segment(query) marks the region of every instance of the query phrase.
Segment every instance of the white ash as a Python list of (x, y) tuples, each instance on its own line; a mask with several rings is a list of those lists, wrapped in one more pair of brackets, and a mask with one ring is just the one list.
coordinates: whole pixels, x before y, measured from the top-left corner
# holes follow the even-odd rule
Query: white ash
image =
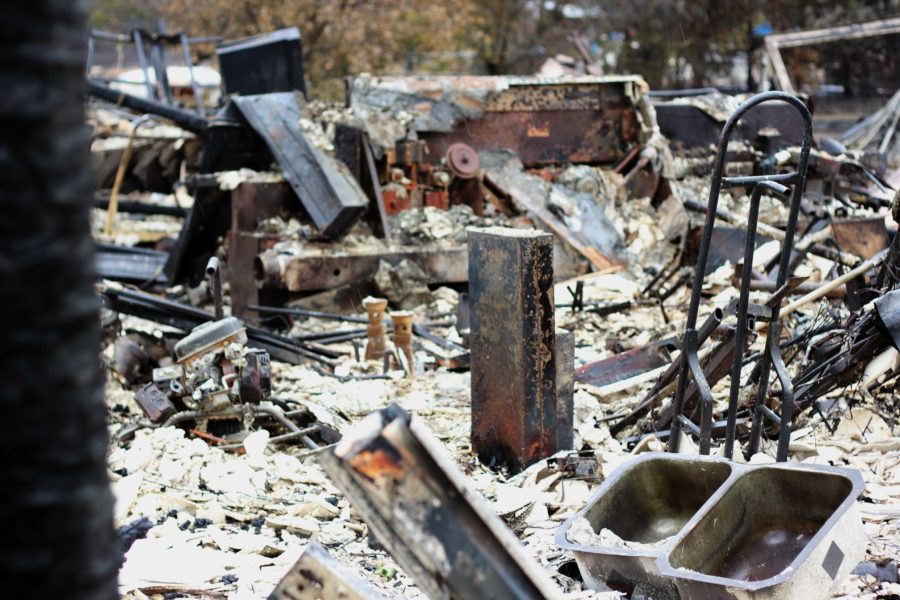
[(635, 550), (648, 550), (658, 548), (670, 540), (669, 536), (653, 543), (644, 543), (625, 540), (608, 528), (603, 528), (597, 533), (585, 516), (579, 516), (572, 524), (566, 533), (566, 538), (571, 542), (583, 545), (610, 548), (623, 548)]

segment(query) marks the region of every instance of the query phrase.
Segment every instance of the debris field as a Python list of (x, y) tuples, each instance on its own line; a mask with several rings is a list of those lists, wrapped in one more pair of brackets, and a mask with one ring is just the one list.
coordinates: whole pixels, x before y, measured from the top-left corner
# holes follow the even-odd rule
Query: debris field
[[(277, 69), (257, 80), (237, 65), (259, 52), (272, 62), (299, 60), (299, 36), (287, 30), (217, 46), (226, 94), (209, 98), (195, 85), (188, 104), (173, 101), (156, 78), (139, 94), (88, 75), (92, 167), (98, 186), (92, 215), (111, 445), (108, 460), (123, 556), (119, 593), (127, 599), (548, 598), (897, 598), (900, 527), (900, 194), (899, 94), (837, 138), (817, 135), (808, 105), (786, 78), (778, 49), (798, 42), (787, 33), (766, 42), (780, 89), (735, 96), (708, 89), (654, 92), (639, 76), (355, 76), (348, 81), (343, 105), (306, 100), (304, 80), (279, 81)], [(132, 44), (131, 37), (94, 32), (96, 39)]]

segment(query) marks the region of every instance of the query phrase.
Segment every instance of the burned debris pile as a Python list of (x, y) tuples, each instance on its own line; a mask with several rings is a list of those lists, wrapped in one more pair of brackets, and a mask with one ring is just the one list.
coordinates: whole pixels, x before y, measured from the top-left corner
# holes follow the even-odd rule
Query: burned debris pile
[[(837, 138), (816, 135), (808, 103), (785, 91), (735, 97), (712, 89), (652, 92), (639, 76), (490, 77), (482, 76), (351, 77), (342, 106), (306, 100), (298, 37), (290, 30), (216, 45), (225, 95), (206, 93), (193, 74), (181, 86), (147, 74), (165, 68), (144, 64), (136, 86), (112, 83), (90, 70), (87, 99), (94, 135), (96, 290), (101, 299), (116, 517), (128, 546), (119, 586), (127, 598), (635, 598), (892, 597), (897, 594), (900, 451), (896, 389), (900, 368), (900, 157), (896, 145), (897, 96)], [(218, 42), (217, 40), (96, 34), (95, 40), (143, 46)], [(253, 60), (273, 68), (255, 73)]]

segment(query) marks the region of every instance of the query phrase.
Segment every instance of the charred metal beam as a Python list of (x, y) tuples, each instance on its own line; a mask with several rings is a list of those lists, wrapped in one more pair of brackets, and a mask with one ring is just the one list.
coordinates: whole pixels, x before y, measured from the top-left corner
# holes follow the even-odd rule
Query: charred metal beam
[[(103, 306), (111, 310), (144, 318), (168, 325), (189, 332), (198, 325), (215, 320), (214, 316), (197, 308), (141, 292), (116, 288), (100, 284), (97, 287)], [(311, 346), (257, 327), (247, 326), (247, 335), (253, 346), (266, 350), (273, 358), (294, 364), (298, 364), (308, 359), (329, 365), (333, 364), (331, 360), (340, 354)]]
[(395, 404), (370, 415), (349, 432), (333, 450), (322, 455), (321, 464), (337, 487), (345, 494), (381, 543), (427, 596), (434, 600), (484, 598), (519, 600), (556, 598), (560, 594), (546, 574), (524, 551), (513, 534), (477, 493), (471, 489), (437, 440), (417, 418), (411, 416)]
[(380, 237), (387, 239), (391, 238), (390, 226), (388, 221), (382, 192), (382, 188), (371, 145), (367, 134), (361, 129), (345, 124), (337, 123), (335, 127), (334, 142), (336, 158), (347, 166), (353, 176), (360, 184), (370, 201), (370, 207), (367, 220), (374, 233)]
[(395, 597), (385, 593), (370, 585), (330, 555), (325, 548), (312, 541), (301, 556), (268, 597), (268, 600), (388, 600)]
[(99, 278), (143, 283), (166, 283), (167, 279), (163, 273), (163, 269), (167, 257), (167, 253), (147, 249), (126, 247), (110, 244), (96, 243), (95, 268)]
[(233, 101), (254, 131), (265, 141), (281, 168), (284, 175), (317, 227), (324, 236), (334, 238), (341, 236), (367, 208), (368, 200), (349, 170), (343, 163), (321, 152), (308, 142), (299, 125), (300, 111), (293, 93), (285, 92), (250, 96), (237, 96)]
[[(179, 206), (174, 206), (154, 204), (146, 202), (122, 200), (120, 199), (117, 204), (117, 211), (123, 213), (173, 216), (178, 217), (185, 217), (188, 212)], [(95, 197), (93, 207), (102, 210), (108, 210), (109, 206), (109, 198)]]
[(557, 407), (555, 329), (553, 289), (553, 235), (538, 231), (492, 227), (468, 231), (471, 326), (472, 446), (483, 462), (519, 470), (540, 459), (552, 455), (557, 449)]
[(305, 292), (332, 289), (351, 283), (369, 279), (375, 275), (382, 261), (394, 265), (406, 259), (417, 264), (428, 274), (430, 283), (458, 283), (467, 281), (466, 248), (449, 248), (441, 246), (428, 246), (385, 251), (334, 252), (315, 252), (307, 245), (303, 254), (292, 255), (273, 250), (261, 253), (254, 261), (254, 275), (259, 288), (283, 288), (290, 292)]
[(667, 338), (611, 356), (602, 360), (586, 364), (579, 368), (575, 375), (575, 380), (581, 383), (585, 383), (598, 387), (625, 380), (669, 364), (671, 360), (667, 353), (678, 349), (678, 338)]

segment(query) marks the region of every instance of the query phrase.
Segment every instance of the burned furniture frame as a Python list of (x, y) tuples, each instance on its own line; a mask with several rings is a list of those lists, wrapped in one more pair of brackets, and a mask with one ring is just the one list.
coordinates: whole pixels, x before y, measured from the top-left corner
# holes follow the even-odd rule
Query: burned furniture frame
[[(674, 401), (674, 412), (669, 441), (669, 452), (678, 452), (681, 431), (686, 427), (699, 437), (701, 454), (710, 454), (713, 404), (712, 394), (698, 356), (699, 333), (696, 328), (703, 281), (710, 248), (710, 242), (716, 219), (716, 210), (721, 189), (743, 186), (753, 186), (737, 317), (736, 343), (732, 366), (725, 448), (725, 456), (731, 459), (734, 445), (744, 336), (759, 317), (770, 321), (766, 341), (766, 348), (759, 365), (759, 378), (748, 450), (751, 455), (758, 450), (764, 417), (779, 427), (777, 461), (787, 460), (790, 427), (794, 406), (792, 382), (780, 354), (779, 339), (780, 301), (769, 307), (750, 306), (749, 299), (751, 269), (745, 267), (752, 264), (760, 201), (763, 192), (786, 199), (790, 193), (789, 185), (793, 185), (789, 214), (777, 277), (776, 290), (784, 287), (787, 282), (792, 245), (804, 189), (812, 138), (812, 117), (805, 104), (795, 96), (782, 92), (766, 92), (754, 96), (742, 104), (726, 122), (719, 141), (712, 178), (703, 233), (694, 277), (688, 314), (682, 345), (683, 356)], [(732, 131), (743, 116), (754, 107), (768, 101), (786, 102), (795, 108), (804, 121), (805, 129), (797, 171), (782, 174), (734, 177), (723, 176), (728, 146)], [(684, 401), (689, 377), (693, 379), (700, 395), (700, 426), (693, 422), (684, 412)], [(777, 414), (766, 405), (769, 375), (773, 367), (782, 387), (781, 414)], [(751, 308), (755, 317), (749, 319)]]
[[(143, 83), (147, 91), (147, 98), (151, 100), (162, 100), (170, 107), (176, 103), (168, 78), (165, 57), (165, 45), (180, 46), (187, 70), (191, 88), (196, 105), (196, 113), (205, 118), (205, 111), (202, 100), (200, 85), (195, 78), (191, 56), (191, 44), (220, 42), (223, 38), (216, 36), (190, 38), (183, 32), (168, 34), (161, 32), (150, 32), (140, 29), (133, 29), (130, 34), (121, 34), (92, 30), (88, 38), (88, 56), (84, 73), (89, 74), (93, 63), (95, 45), (97, 41), (116, 44), (118, 46), (133, 44), (143, 76)], [(150, 44), (150, 57), (153, 64), (149, 65), (145, 45)], [(150, 72), (151, 67), (155, 77), (151, 79)]]

